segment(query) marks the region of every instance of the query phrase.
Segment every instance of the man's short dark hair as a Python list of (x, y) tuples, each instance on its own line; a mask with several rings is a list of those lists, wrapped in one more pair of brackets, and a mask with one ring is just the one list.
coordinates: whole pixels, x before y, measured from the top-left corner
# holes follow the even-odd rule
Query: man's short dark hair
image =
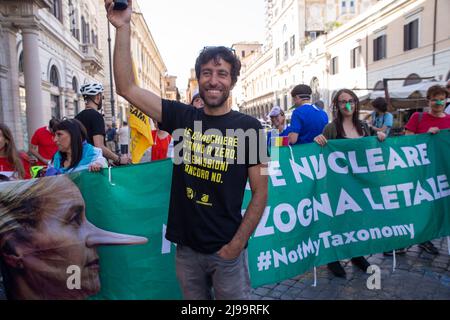
[(123, 126), (127, 126), (128, 125), (126, 121), (123, 121)]
[(372, 103), (373, 108), (379, 110), (377, 111), (383, 112), (383, 113), (387, 111), (388, 105), (386, 99), (382, 97), (377, 97)]
[(56, 130), (56, 126), (59, 124), (60, 120), (54, 117), (53, 116), (49, 122), (49, 127), (51, 131), (55, 132)]
[(438, 85), (434, 85), (429, 88), (427, 92), (427, 99), (430, 99), (435, 96), (440, 94), (445, 95), (446, 99), (447, 97), (448, 99), (449, 93), (445, 87)]
[(232, 84), (234, 85), (237, 81), (238, 76), (240, 75), (241, 63), (240, 61), (232, 49), (222, 46), (215, 47), (205, 47), (201, 52), (196, 61), (195, 67), (196, 75), (197, 79), (200, 79), (201, 66), (206, 64), (212, 60), (217, 63), (219, 62), (219, 59), (222, 59), (231, 65), (231, 74)]
[(296, 96), (298, 96), (303, 99), (310, 99), (312, 94), (312, 91), (310, 86), (303, 84), (301, 84), (294, 87), (291, 92), (291, 96), (294, 98)]

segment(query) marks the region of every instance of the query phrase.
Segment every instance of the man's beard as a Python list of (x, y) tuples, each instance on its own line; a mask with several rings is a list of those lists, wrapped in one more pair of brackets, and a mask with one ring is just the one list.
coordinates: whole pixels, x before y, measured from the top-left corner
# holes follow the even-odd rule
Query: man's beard
[(228, 100), (229, 96), (229, 91), (222, 96), (218, 102), (214, 103), (209, 101), (206, 97), (203, 91), (201, 91), (200, 94), (200, 96), (203, 100), (204, 101), (204, 105), (209, 107), (212, 108), (218, 108), (222, 107), (224, 103)]
[(100, 100), (99, 104), (97, 105), (97, 109), (99, 112), (102, 108), (102, 106), (103, 100)]

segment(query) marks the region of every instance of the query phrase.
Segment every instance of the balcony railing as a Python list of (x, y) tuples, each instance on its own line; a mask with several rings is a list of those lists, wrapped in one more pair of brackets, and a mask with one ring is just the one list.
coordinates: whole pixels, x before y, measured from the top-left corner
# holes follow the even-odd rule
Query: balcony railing
[(94, 44), (82, 44), (81, 43), (80, 48), (82, 55), (82, 60), (83, 66), (85, 70), (86, 71), (92, 74), (93, 73), (94, 74), (103, 69), (103, 57), (100, 51), (96, 48)]

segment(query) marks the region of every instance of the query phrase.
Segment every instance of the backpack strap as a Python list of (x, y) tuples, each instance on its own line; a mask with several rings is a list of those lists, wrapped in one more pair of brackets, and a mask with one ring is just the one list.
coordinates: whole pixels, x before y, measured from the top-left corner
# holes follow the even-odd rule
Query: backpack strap
[(368, 124), (364, 121), (360, 121), (360, 122), (364, 136), (371, 136), (370, 128), (369, 128)]
[(416, 134), (418, 131), (419, 125), (422, 120), (423, 116), (423, 112), (420, 112), (419, 114), (417, 123), (416, 128)]

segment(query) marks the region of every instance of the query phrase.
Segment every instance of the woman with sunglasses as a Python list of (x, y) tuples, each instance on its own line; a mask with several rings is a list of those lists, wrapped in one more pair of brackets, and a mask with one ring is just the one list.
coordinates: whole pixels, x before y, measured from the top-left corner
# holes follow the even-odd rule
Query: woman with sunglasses
[[(332, 102), (333, 112), (336, 118), (324, 128), (323, 133), (315, 138), (314, 141), (324, 147), (329, 139), (352, 139), (370, 136), (370, 130), (367, 124), (359, 119), (359, 113), (360, 107), (358, 98), (354, 92), (348, 89), (341, 89), (335, 95)], [(346, 272), (338, 260), (334, 262), (328, 263), (328, 268), (335, 276), (345, 278)], [(352, 263), (365, 272), (370, 265), (366, 259), (362, 257), (355, 257), (351, 259)], [(380, 141), (384, 141), (386, 137), (385, 133), (378, 131), (377, 136)]]

